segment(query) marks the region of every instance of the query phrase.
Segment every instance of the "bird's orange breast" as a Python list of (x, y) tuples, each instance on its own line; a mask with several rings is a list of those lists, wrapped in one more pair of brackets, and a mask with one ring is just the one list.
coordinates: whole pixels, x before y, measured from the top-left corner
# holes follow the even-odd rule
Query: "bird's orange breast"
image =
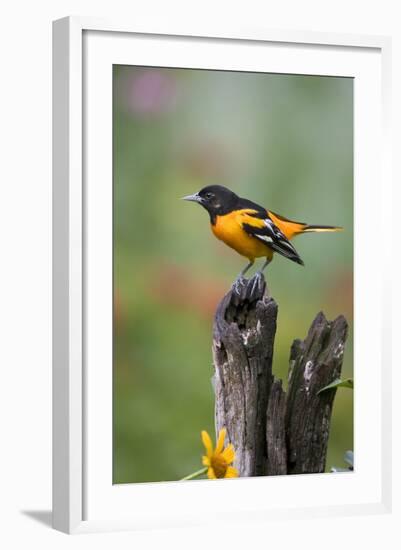
[(246, 233), (241, 224), (250, 222), (254, 225), (263, 225), (263, 220), (249, 216), (256, 211), (247, 209), (245, 210), (238, 210), (222, 216), (216, 216), (215, 223), (211, 225), (212, 231), (217, 238), (235, 250), (241, 255), (253, 261), (255, 258), (262, 257), (272, 258), (273, 251), (264, 243), (252, 236)]

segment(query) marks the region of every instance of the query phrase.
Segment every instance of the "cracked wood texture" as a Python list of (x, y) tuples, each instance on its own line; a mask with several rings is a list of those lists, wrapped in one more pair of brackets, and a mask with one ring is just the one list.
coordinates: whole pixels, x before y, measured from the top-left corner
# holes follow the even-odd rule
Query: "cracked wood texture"
[(288, 392), (284, 391), (281, 380), (275, 379), (272, 373), (273, 353), (278, 307), (274, 299), (265, 294), (266, 284), (263, 276), (258, 275), (249, 280), (243, 279), (221, 300), (215, 315), (213, 337), (215, 405), (216, 430), (227, 428), (227, 442), (233, 443), (236, 453), (235, 467), (239, 470), (240, 476), (276, 475), (323, 472), (325, 465), (332, 407), (336, 389), (328, 390), (318, 394), (319, 390), (340, 377), (348, 322), (341, 316), (329, 323), (321, 312), (315, 318), (304, 341), (295, 340), (291, 349)]
[(347, 330), (347, 322), (343, 316), (339, 316), (332, 322), (327, 321), (323, 313), (319, 313), (314, 320), (304, 341), (295, 340), (292, 347), (290, 357), (290, 371), (285, 420), (286, 437), (288, 456), (287, 466), (289, 474), (324, 472), (325, 466), (332, 408), (336, 389), (327, 390), (321, 393), (317, 392), (336, 379), (340, 378)]
[(216, 405), (215, 409), (217, 430), (226, 427), (229, 440), (233, 443), (236, 453), (235, 465), (242, 476), (266, 475), (266, 418), (268, 397), (272, 383), (272, 365), (274, 338), (276, 331), (277, 305), (273, 299), (265, 296), (265, 280), (260, 277), (249, 280), (242, 279), (236, 290), (231, 290), (223, 299), (219, 305), (215, 316), (213, 348), (215, 371), (215, 385)]

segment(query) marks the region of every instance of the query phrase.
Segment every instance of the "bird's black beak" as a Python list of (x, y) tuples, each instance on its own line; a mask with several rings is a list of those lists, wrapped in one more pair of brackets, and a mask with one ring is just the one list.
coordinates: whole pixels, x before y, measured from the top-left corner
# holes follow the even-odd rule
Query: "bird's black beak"
[(202, 198), (198, 195), (200, 194), (196, 193), (195, 194), (182, 197), (182, 200), (191, 201), (195, 202), (202, 203)]

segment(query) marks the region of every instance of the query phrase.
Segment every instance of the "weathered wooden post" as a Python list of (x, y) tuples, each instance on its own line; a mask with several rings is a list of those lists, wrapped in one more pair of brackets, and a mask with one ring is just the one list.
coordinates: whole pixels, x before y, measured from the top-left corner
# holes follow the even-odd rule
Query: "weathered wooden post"
[(348, 322), (341, 316), (329, 323), (321, 312), (315, 318), (304, 341), (295, 340), (291, 349), (288, 391), (284, 391), (281, 381), (274, 378), (272, 373), (273, 353), (278, 308), (275, 300), (265, 294), (266, 284), (264, 278), (260, 276), (249, 280), (243, 279), (240, 290), (231, 290), (219, 304), (215, 316), (213, 340), (215, 403), (216, 429), (226, 427), (228, 440), (234, 445), (236, 452), (235, 464), (241, 476), (276, 475), (303, 473), (324, 472), (332, 408), (336, 390), (318, 391), (340, 377)]
[(223, 299), (219, 305), (215, 316), (213, 348), (215, 370), (216, 420), (216, 428), (226, 427), (229, 439), (234, 445), (236, 452), (236, 466), (242, 476), (266, 475), (266, 414), (269, 394), (272, 382), (272, 367), (274, 339), (276, 331), (277, 305), (272, 298), (264, 297), (265, 285), (264, 279), (259, 279), (254, 287), (252, 281), (244, 283), (240, 294), (232, 290)]

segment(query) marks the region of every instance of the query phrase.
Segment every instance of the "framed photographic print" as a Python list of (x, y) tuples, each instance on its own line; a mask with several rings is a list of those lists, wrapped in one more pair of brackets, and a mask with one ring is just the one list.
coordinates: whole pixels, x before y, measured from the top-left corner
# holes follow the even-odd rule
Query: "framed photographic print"
[[(345, 515), (390, 509), (389, 404), (390, 358), (386, 349), (386, 267), (388, 261), (383, 212), (391, 199), (387, 139), (390, 43), (387, 38), (270, 31), (216, 32), (182, 29), (152, 29), (86, 18), (67, 18), (54, 22), (54, 238), (53, 479), (54, 527), (67, 532), (198, 524), (219, 519), (241, 521), (319, 514)], [(372, 260), (372, 250), (383, 250), (382, 262)], [(204, 513), (212, 503), (222, 503), (209, 515)]]

